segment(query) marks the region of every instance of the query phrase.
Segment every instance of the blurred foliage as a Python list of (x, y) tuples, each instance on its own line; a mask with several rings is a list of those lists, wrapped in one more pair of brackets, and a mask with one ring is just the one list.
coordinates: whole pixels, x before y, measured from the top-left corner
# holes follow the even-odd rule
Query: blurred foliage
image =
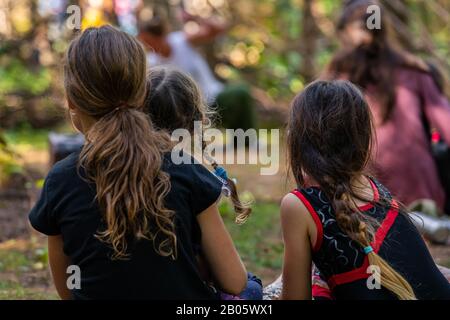
[[(284, 114), (270, 113), (271, 108), (283, 110), (295, 94), (320, 73), (338, 47), (338, 42), (335, 25), (344, 1), (334, 0), (142, 0), (146, 6), (163, 5), (175, 29), (181, 26), (176, 14), (181, 8), (192, 14), (206, 18), (215, 17), (231, 24), (229, 31), (210, 45), (200, 48), (218, 76), (224, 80), (234, 83), (247, 83), (254, 97), (266, 108), (258, 108), (258, 120), (264, 115), (278, 125), (283, 122)], [(52, 128), (64, 119), (64, 96), (61, 75), (61, 61), (68, 43), (74, 35), (74, 31), (65, 28), (65, 8), (57, 14), (53, 12), (45, 14), (38, 10), (43, 3), (48, 5), (55, 0), (0, 0), (0, 128), (14, 128), (16, 132), (7, 136), (13, 146), (23, 139), (32, 141), (35, 128)], [(450, 72), (450, 28), (450, 0), (380, 0), (386, 7), (393, 18), (397, 37), (405, 48), (434, 62), (443, 69), (446, 78)], [(0, 167), (2, 175), (20, 170), (14, 157), (0, 149)], [(113, 17), (112, 0), (108, 1), (105, 17)], [(86, 1), (69, 0), (65, 3), (86, 5)], [(254, 121), (252, 114), (244, 119), (251, 126)], [(29, 133), (16, 129), (25, 125), (31, 129)], [(32, 142), (31, 145), (43, 148), (40, 144)], [(196, 26), (185, 25), (191, 29)], [(114, 17), (109, 21), (118, 21)]]
[(5, 139), (8, 145), (14, 146), (14, 149), (20, 151), (20, 149), (31, 148), (31, 147), (36, 150), (46, 150), (48, 147), (48, 135), (49, 131), (46, 129), (36, 129), (32, 128), (28, 125), (23, 125), (14, 129), (6, 130), (4, 134)]
[(23, 172), (23, 169), (21, 165), (19, 165), (15, 157), (14, 158), (14, 154), (0, 150), (0, 184), (5, 182), (9, 176), (15, 173), (19, 173), (19, 174)]
[[(30, 150), (47, 150), (48, 146), (48, 129), (34, 129), (29, 125), (25, 124), (13, 129), (9, 129), (3, 132), (0, 131), (0, 186), (4, 185), (12, 175), (26, 175), (27, 173), (21, 160), (21, 156), (27, 155)], [(38, 179), (36, 187), (38, 187), (40, 182)]]
[(0, 15), (1, 19), (0, 28), (0, 123), (2, 128), (14, 127), (19, 125), (28, 124), (35, 128), (40, 128), (54, 125), (63, 119), (62, 113), (63, 105), (63, 96), (61, 82), (59, 77), (61, 56), (67, 41), (63, 36), (58, 40), (52, 39), (49, 22), (37, 13), (38, 0), (0, 0)]
[[(216, 54), (229, 63), (216, 66), (216, 72), (224, 78), (233, 79), (244, 78), (253, 84), (265, 90), (274, 99), (290, 100), (309, 80), (308, 68), (312, 69), (312, 74), (318, 76), (328, 62), (338, 46), (337, 34), (334, 26), (340, 14), (343, 1), (333, 0), (311, 0), (311, 11), (307, 13), (305, 9), (306, 0), (267, 0), (251, 1), (245, 0), (223, 1), (206, 1), (195, 2), (222, 3), (216, 10), (228, 11), (228, 16), (233, 17), (234, 28), (216, 46)], [(420, 55), (437, 61), (447, 75), (450, 70), (450, 28), (450, 2), (446, 0), (419, 1), (415, 0), (385, 0), (384, 3), (394, 18), (394, 26), (400, 40), (410, 50)], [(312, 40), (303, 31), (306, 14), (310, 14), (314, 24), (315, 33)], [(303, 65), (308, 62), (306, 54), (313, 54), (312, 65)]]
[[(175, 28), (181, 24), (176, 20), (178, 10), (182, 8), (191, 14), (206, 18), (212, 16), (232, 24), (228, 33), (202, 49), (219, 77), (232, 82), (246, 82), (262, 91), (276, 104), (282, 104), (288, 101), (310, 81), (320, 73), (338, 47), (338, 40), (334, 25), (340, 14), (343, 0), (175, 0), (169, 1), (155, 0), (142, 0), (145, 5), (163, 5)], [(74, 32), (64, 31), (64, 16), (40, 16), (37, 11), (39, 0), (0, 0), (0, 15), (5, 16), (5, 23), (0, 28), (0, 57), (0, 119), (2, 119), (2, 109), (11, 118), (9, 109), (26, 109), (24, 120), (30, 119), (33, 127), (49, 126), (63, 117), (59, 116), (47, 122), (38, 117), (40, 113), (51, 118), (54, 112), (46, 113), (42, 111), (48, 108), (63, 107), (61, 80), (56, 76), (60, 71), (61, 56)], [(448, 27), (450, 20), (450, 2), (446, 0), (380, 0), (392, 15), (399, 40), (407, 48), (417, 54), (435, 60), (448, 76), (450, 69), (450, 31)], [(35, 95), (46, 101), (40, 109), (33, 106), (28, 95)], [(113, 1), (104, 1), (106, 17), (111, 16)], [(67, 4), (87, 4), (81, 1), (68, 1)], [(9, 122), (4, 120), (2, 124), (16, 125), (15, 121)]]
[(20, 165), (16, 161), (14, 153), (8, 148), (6, 140), (1, 131), (0, 132), (0, 185), (5, 182), (10, 175), (14, 173), (20, 173), (22, 169)]
[(218, 114), (219, 112), (222, 127), (230, 129), (241, 129), (245, 130), (257, 127), (256, 114), (252, 97), (249, 88), (244, 84), (235, 84), (227, 86), (217, 97), (216, 102), (219, 107)]
[(38, 95), (43, 93), (47, 90), (49, 90), (52, 83), (50, 72), (48, 69), (42, 68), (35, 72), (26, 67), (20, 60), (13, 58), (6, 63), (2, 63), (0, 67), (0, 91), (4, 95), (8, 95), (9, 93), (20, 92), (25, 92), (32, 95)]

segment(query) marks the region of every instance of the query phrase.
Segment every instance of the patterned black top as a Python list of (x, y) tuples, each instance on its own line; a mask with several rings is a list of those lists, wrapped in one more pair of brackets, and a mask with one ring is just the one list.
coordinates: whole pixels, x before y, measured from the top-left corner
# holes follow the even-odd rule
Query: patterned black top
[[(394, 295), (382, 287), (378, 289), (370, 289), (367, 280), (372, 274), (368, 269), (369, 265), (367, 257), (362, 247), (343, 232), (336, 220), (335, 212), (329, 200), (323, 192), (317, 186), (296, 190), (292, 192), (301, 200), (311, 214), (316, 224), (317, 230), (317, 238), (312, 255), (313, 261), (321, 276), (328, 284), (332, 291), (333, 297), (337, 299), (395, 299)], [(368, 204), (359, 208), (360, 211), (376, 220), (380, 225), (377, 230), (372, 246), (376, 252), (409, 281), (418, 299), (450, 299), (450, 285), (437, 268), (422, 238), (415, 227), (405, 214), (398, 213), (398, 208), (389, 191), (372, 177), (370, 181), (374, 191), (374, 204)]]

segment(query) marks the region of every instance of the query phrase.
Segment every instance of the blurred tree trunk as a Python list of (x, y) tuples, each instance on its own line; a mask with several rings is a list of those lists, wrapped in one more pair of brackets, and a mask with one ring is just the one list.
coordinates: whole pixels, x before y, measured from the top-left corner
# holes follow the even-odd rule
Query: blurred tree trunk
[(392, 22), (396, 38), (402, 46), (411, 51), (415, 51), (417, 47), (412, 38), (410, 32), (410, 8), (408, 7), (407, 0), (382, 0), (381, 2), (383, 6), (387, 9), (390, 15)]
[(316, 46), (316, 42), (317, 34), (319, 31), (316, 25), (315, 20), (312, 13), (312, 6), (313, 0), (303, 0), (303, 9), (302, 24), (300, 52), (302, 56), (302, 63), (300, 69), (300, 73), (304, 78), (306, 82), (312, 81), (316, 76), (315, 64)]
[(398, 19), (407, 25), (409, 24), (410, 19), (409, 15), (409, 11), (407, 3), (407, 0), (382, 0), (381, 3), (394, 14), (398, 17)]

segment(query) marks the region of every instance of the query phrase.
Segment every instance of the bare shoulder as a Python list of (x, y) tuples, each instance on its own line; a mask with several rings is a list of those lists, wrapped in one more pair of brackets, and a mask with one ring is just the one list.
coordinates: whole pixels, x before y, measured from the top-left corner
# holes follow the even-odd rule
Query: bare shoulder
[(289, 194), (285, 195), (281, 202), (280, 211), (281, 219), (283, 223), (292, 224), (290, 223), (296, 224), (300, 223), (304, 225), (309, 225), (313, 221), (305, 205), (298, 197), (291, 193), (287, 193)]

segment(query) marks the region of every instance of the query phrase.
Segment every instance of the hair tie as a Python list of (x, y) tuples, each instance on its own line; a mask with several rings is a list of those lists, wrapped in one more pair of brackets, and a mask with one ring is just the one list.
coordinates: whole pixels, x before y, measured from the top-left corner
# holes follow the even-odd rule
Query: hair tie
[(127, 108), (131, 108), (131, 107), (128, 103), (124, 102), (120, 103), (114, 110), (116, 111)]
[(363, 247), (365, 248), (363, 249), (365, 254), (367, 255), (372, 252), (374, 251), (372, 247), (373, 246), (368, 245), (370, 246)]
[(216, 175), (224, 180), (227, 180), (228, 178), (226, 170), (222, 167), (218, 166), (214, 169)]
[(222, 184), (222, 192), (226, 197), (230, 197), (231, 195), (231, 190), (227, 180), (228, 178), (226, 170), (223, 167), (217, 166), (214, 169), (214, 174)]

